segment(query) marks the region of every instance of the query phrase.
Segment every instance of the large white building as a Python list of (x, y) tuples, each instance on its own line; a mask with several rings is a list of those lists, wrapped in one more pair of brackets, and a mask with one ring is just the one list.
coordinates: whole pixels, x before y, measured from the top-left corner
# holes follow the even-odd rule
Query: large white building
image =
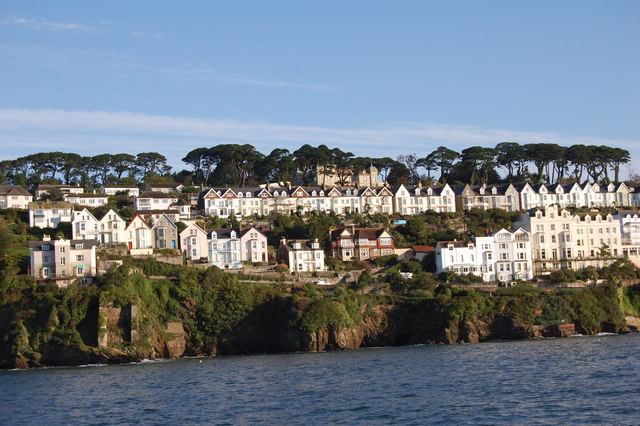
[(482, 277), (483, 281), (488, 282), (498, 281), (505, 282), (519, 279), (526, 280), (533, 278), (533, 272), (531, 254), (531, 245), (529, 234), (526, 230), (520, 228), (513, 232), (503, 229), (487, 237), (478, 237), (469, 241), (450, 241), (438, 242), (436, 249), (436, 273), (451, 271), (461, 275), (472, 274)]
[(574, 214), (555, 205), (551, 205), (544, 209), (534, 209), (524, 213), (517, 224), (531, 233), (534, 270), (535, 275), (547, 274), (554, 270), (565, 269), (581, 270), (587, 267), (599, 268), (609, 264), (622, 255), (620, 221), (610, 214), (603, 215), (598, 213)]

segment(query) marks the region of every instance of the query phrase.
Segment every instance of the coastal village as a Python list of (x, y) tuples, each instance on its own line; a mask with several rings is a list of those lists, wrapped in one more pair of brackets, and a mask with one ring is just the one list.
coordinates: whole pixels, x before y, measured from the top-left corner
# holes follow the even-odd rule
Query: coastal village
[[(497, 176), (497, 166), (468, 168), (462, 153), (462, 172), (442, 166), (440, 179), (414, 173), (400, 161), (366, 158), (358, 162), (297, 165), (293, 160), (259, 173), (269, 158), (217, 172), (240, 158), (203, 166), (204, 155), (195, 162), (191, 151), (183, 160), (195, 169), (172, 174), (161, 154), (151, 153), (116, 155), (87, 171), (72, 162), (75, 154), (40, 153), (29, 159), (0, 162), (5, 174), (0, 189), (0, 286), (5, 344), (0, 346), (0, 366), (7, 368), (97, 362), (125, 362), (149, 358), (266, 352), (309, 351), (423, 343), (479, 342), (484, 340), (559, 336), (606, 331), (628, 332), (640, 330), (640, 316), (636, 311), (640, 258), (640, 191), (633, 181), (619, 182), (617, 166), (608, 180), (608, 166), (586, 170), (595, 181), (578, 181), (575, 177), (561, 178), (556, 167), (555, 183), (546, 182), (545, 173), (525, 173), (525, 182), (514, 182), (521, 173), (514, 166), (504, 179)], [(222, 151), (235, 155), (243, 151), (235, 145)], [(129, 170), (113, 159), (128, 157)], [(452, 178), (466, 175), (468, 184)], [(55, 156), (68, 159), (51, 165)]]
[[(622, 258), (640, 263), (640, 189), (622, 183), (573, 183), (535, 184), (531, 182), (470, 185), (406, 184), (392, 185), (381, 179), (379, 169), (370, 164), (356, 171), (316, 165), (311, 182), (304, 182), (305, 177), (299, 169), (293, 179), (300, 184), (267, 182), (254, 187), (190, 185), (164, 180), (136, 185), (103, 185), (90, 191), (78, 184), (37, 184), (33, 195), (20, 185), (0, 185), (0, 208), (26, 212), (29, 229), (42, 230), (40, 239), (28, 241), (29, 253), (28, 275), (38, 281), (50, 279), (62, 287), (74, 282), (91, 283), (93, 278), (118, 263), (118, 256), (153, 257), (165, 262), (269, 275), (287, 270), (297, 283), (313, 282), (328, 285), (355, 279), (360, 273), (339, 273), (341, 269), (362, 271), (403, 261), (415, 261), (426, 266), (425, 270), (455, 282), (457, 277), (471, 277), (471, 281), (507, 285), (520, 281), (547, 280), (554, 272), (596, 270)], [(439, 222), (461, 237), (450, 240), (399, 242), (395, 238), (411, 218), (429, 214), (444, 219)], [(509, 228), (485, 229), (482, 235), (474, 235), (454, 222), (445, 220), (473, 211), (499, 210), (518, 215)], [(273, 218), (280, 215), (308, 218), (331, 214), (335, 221), (321, 235), (273, 234)], [(403, 278), (410, 279), (415, 271), (405, 267), (400, 272)], [(122, 212), (122, 207), (129, 209), (129, 218)]]

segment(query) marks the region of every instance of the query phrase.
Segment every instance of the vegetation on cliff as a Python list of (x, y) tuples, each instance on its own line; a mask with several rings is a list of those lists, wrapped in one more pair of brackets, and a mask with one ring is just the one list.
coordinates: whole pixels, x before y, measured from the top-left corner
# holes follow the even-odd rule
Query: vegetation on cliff
[[(420, 343), (449, 343), (503, 338), (524, 338), (536, 335), (532, 330), (553, 325), (574, 324), (579, 333), (625, 330), (625, 315), (638, 315), (640, 311), (640, 289), (611, 284), (581, 289), (568, 289), (550, 292), (527, 286), (501, 289), (492, 294), (475, 290), (460, 290), (441, 284), (432, 293), (409, 296), (360, 294), (344, 287), (329, 291), (308, 286), (290, 293), (276, 286), (241, 284), (234, 275), (225, 273), (214, 267), (203, 270), (159, 263), (155, 261), (126, 259), (123, 265), (98, 278), (95, 285), (73, 285), (63, 290), (54, 285), (38, 283), (3, 272), (0, 283), (0, 360), (3, 367), (70, 364), (85, 362), (115, 362), (154, 355), (152, 338), (172, 339), (165, 331), (168, 322), (182, 322), (186, 339), (185, 355), (255, 353), (336, 348), (352, 348), (368, 345), (394, 345)], [(98, 312), (103, 306), (123, 307), (136, 305), (138, 313), (133, 324), (138, 337), (98, 349), (98, 341), (107, 321)], [(352, 330), (348, 338), (337, 334), (341, 330)]]

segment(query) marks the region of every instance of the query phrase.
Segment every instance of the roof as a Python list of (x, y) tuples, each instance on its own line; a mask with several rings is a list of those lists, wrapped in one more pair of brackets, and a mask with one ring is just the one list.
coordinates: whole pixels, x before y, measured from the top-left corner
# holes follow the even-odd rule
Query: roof
[[(293, 239), (291, 240), (287, 240), (286, 239), (285, 244), (288, 249), (294, 250), (293, 245), (295, 243), (299, 243), (302, 245), (301, 249), (312, 249), (312, 245), (313, 244), (318, 242), (314, 240), (304, 239)], [(319, 250), (317, 249), (313, 249), (314, 250)]]
[(184, 186), (183, 184), (177, 183), (167, 183), (163, 182), (161, 183), (149, 183), (146, 185), (150, 187), (161, 188), (176, 188), (180, 186)]
[(146, 191), (144, 192), (143, 192), (137, 197), (138, 199), (143, 198), (161, 198), (172, 199), (177, 198), (175, 194), (164, 193), (159, 191)]
[(73, 188), (75, 189), (82, 188), (78, 185), (73, 185), (53, 184), (39, 184), (36, 190), (62, 189), (60, 188)]
[(0, 185), (0, 195), (8, 195), (15, 196), (19, 195), (26, 196), (31, 196), (33, 195), (26, 190), (26, 189), (19, 185), (15, 186), (4, 185), (4, 186)]
[(234, 231), (236, 232), (236, 237), (234, 238), (240, 238), (240, 234), (237, 228), (219, 228), (215, 229), (208, 229), (206, 230), (208, 239), (212, 239), (211, 237), (214, 232), (216, 235), (216, 239), (230, 239), (231, 237), (231, 232)]
[[(42, 246), (47, 245), (53, 245), (57, 241), (65, 241), (63, 240), (53, 240), (49, 241), (29, 241), (29, 248), (35, 251), (42, 251)], [(82, 239), (78, 240), (68, 240), (72, 246), (78, 244), (82, 244), (84, 249), (90, 248), (98, 245), (98, 241), (91, 239)]]
[(74, 206), (70, 203), (65, 201), (37, 201), (29, 203), (29, 210), (38, 209), (70, 209)]
[(417, 253), (426, 253), (435, 252), (436, 248), (431, 246), (412, 246), (412, 249)]
[(72, 193), (68, 194), (63, 194), (64, 198), (71, 198), (75, 197), (84, 198), (106, 198), (110, 197), (106, 194), (96, 193)]
[[(352, 235), (351, 238), (356, 239), (365, 239), (374, 240), (378, 239), (383, 232), (387, 232), (385, 228), (343, 228), (331, 231), (331, 240), (335, 240), (339, 238), (342, 233), (346, 230)], [(389, 236), (393, 239), (391, 235)]]

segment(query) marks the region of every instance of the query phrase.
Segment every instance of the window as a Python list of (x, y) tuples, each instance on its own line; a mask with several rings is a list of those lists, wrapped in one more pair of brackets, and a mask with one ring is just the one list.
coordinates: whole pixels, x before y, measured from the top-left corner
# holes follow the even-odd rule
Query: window
[(66, 263), (66, 259), (65, 257), (61, 257), (60, 260), (60, 265), (65, 265)]
[(85, 261), (84, 260), (84, 255), (80, 254), (81, 255), (76, 255), (76, 261), (81, 262)]
[(60, 247), (59, 250), (60, 253), (65, 253), (66, 250), (65, 247)]
[(49, 245), (44, 245), (40, 248), (44, 251), (47, 251), (51, 249), (51, 246)]

